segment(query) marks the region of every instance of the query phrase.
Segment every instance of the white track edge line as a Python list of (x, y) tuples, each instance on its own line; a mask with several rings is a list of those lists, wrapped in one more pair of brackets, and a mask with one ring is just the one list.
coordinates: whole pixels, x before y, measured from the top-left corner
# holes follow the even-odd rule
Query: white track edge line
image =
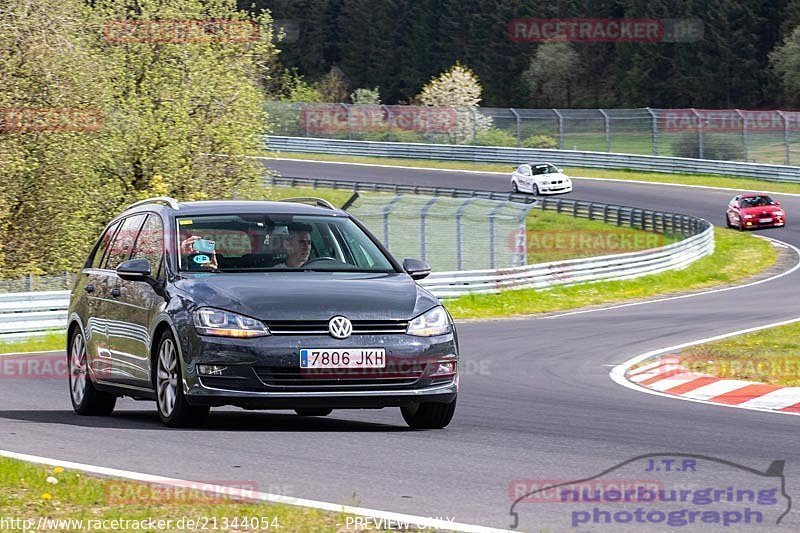
[(56, 353), (61, 353), (65, 352), (65, 349), (57, 349), (55, 350), (48, 350), (25, 352), (18, 352), (0, 353), (0, 357), (15, 356), (22, 355), (26, 356), (31, 355), (47, 354)]
[(734, 290), (742, 289), (773, 281), (793, 273), (800, 268), (800, 250), (795, 246), (773, 238), (762, 236), (756, 236), (774, 243), (778, 243), (792, 250), (797, 255), (797, 260), (794, 266), (790, 269), (777, 274), (768, 278), (744, 284), (696, 292), (688, 294), (620, 304), (597, 308), (572, 311), (541, 317), (542, 320), (551, 319), (575, 315), (592, 313), (617, 309), (664, 302), (669, 301), (690, 298)]
[[(327, 511), (381, 518), (398, 522), (406, 522), (420, 526), (445, 530), (481, 533), (507, 532), (509, 530), (504, 530), (412, 515), (370, 509), (260, 492), (253, 492), (247, 496), (263, 502), (282, 504), (317, 509)], [(4, 450), (0, 450), (0, 456), (38, 464), (53, 466), (60, 466), (66, 469), (76, 470), (94, 474), (162, 485), (177, 484), (193, 484), (189, 481), (129, 471), (59, 460)], [(215, 486), (206, 489), (204, 484), (204, 491), (213, 492), (217, 494), (230, 495), (230, 488)]]
[[(257, 159), (278, 160), (301, 162), (347, 165), (383, 168), (394, 168), (412, 170), (468, 173), (473, 174), (485, 174), (510, 176), (510, 172), (449, 169), (430, 167), (422, 167), (369, 163), (362, 163), (293, 158), (258, 156), (251, 156)], [(632, 180), (620, 178), (610, 178), (569, 176), (574, 179), (585, 180), (607, 181), (623, 183), (633, 183), (649, 185), (660, 185), (676, 187), (695, 188), (724, 191), (753, 192), (758, 192), (777, 195), (800, 197), (800, 193), (791, 193), (771, 191), (762, 189), (744, 189), (729, 187), (719, 187), (704, 185), (684, 184), (654, 181), (638, 180)], [(758, 179), (754, 178), (719, 175), (720, 178), (744, 179)]]
[(653, 390), (629, 381), (624, 375), (631, 366), (655, 356), (697, 345), (724, 339), (735, 336), (800, 322), (800, 317), (792, 319), (735, 331), (707, 338), (692, 341), (644, 353), (634, 357), (616, 366), (609, 371), (609, 376), (615, 383), (629, 389), (657, 396), (717, 406), (786, 415), (800, 416), (800, 413), (785, 412), (772, 409), (725, 404), (685, 397)]

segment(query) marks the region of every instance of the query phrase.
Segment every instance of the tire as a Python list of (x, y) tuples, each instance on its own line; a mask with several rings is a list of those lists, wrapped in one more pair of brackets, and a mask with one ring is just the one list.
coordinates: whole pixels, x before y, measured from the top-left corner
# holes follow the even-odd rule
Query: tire
[(450, 403), (422, 403), (410, 406), (406, 406), (401, 408), (402, 415), (406, 423), (413, 429), (441, 429), (446, 427), (451, 421), (454, 415), (456, 406), (456, 398)]
[(745, 230), (744, 224), (742, 219), (740, 218), (738, 222), (737, 228), (740, 232)]
[(732, 228), (733, 226), (730, 221), (730, 218), (727, 212), (725, 215), (726, 227), (728, 228)]
[(78, 415), (87, 416), (108, 416), (113, 412), (117, 397), (112, 394), (97, 390), (88, 372), (88, 365), (85, 341), (81, 330), (77, 328), (70, 340), (69, 349), (67, 354), (69, 377), (68, 381), (71, 401), (74, 410)]
[(158, 415), (164, 425), (175, 428), (182, 427), (191, 427), (202, 424), (211, 409), (207, 406), (193, 406), (188, 403), (184, 394), (182, 384), (182, 367), (178, 353), (177, 346), (172, 335), (169, 331), (164, 331), (159, 340), (158, 349), (154, 363), (155, 369), (154, 377), (156, 393), (156, 400)]
[(512, 191), (514, 194), (518, 194), (519, 192), (519, 188), (516, 181), (512, 181)]
[(538, 196), (540, 193), (538, 187), (538, 186), (535, 182), (532, 186), (532, 194), (536, 196)]
[(294, 409), (297, 415), (307, 417), (311, 416), (320, 417), (326, 416), (332, 413), (333, 409), (317, 408), (302, 408), (298, 409)]

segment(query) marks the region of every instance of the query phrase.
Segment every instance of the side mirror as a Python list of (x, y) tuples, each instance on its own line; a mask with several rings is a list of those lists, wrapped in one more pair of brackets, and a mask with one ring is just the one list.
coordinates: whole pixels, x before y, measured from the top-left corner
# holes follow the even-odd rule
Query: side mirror
[(431, 272), (431, 268), (429, 264), (423, 261), (417, 259), (407, 258), (403, 260), (403, 268), (413, 279), (418, 280), (427, 277)]
[(780, 201), (776, 201), (774, 202), (776, 206), (780, 206), (781, 204), (781, 202)]
[(148, 259), (141, 258), (124, 261), (116, 267), (116, 272), (122, 280), (132, 281), (144, 281), (151, 276), (151, 267)]

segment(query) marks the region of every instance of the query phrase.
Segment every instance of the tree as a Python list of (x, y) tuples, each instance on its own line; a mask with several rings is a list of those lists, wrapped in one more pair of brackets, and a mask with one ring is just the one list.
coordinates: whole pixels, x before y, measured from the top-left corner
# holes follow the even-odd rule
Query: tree
[(557, 42), (553, 43), (545, 43), (539, 46), (527, 69), (523, 74), (531, 89), (541, 103), (550, 106), (570, 107), (572, 103), (572, 93), (573, 85), (580, 75), (580, 60), (578, 54), (569, 43)]
[(380, 93), (378, 87), (372, 88), (374, 89), (362, 88), (356, 89), (350, 96), (353, 104), (358, 105), (378, 105), (381, 103), (380, 98)]
[(772, 67), (779, 78), (787, 96), (796, 103), (800, 100), (797, 95), (800, 94), (800, 27), (794, 29), (788, 38), (770, 54), (770, 60)]
[[(142, 2), (133, 13), (125, 0), (99, 0), (90, 4), (79, 0), (23, 0), (0, 12), (0, 108), (4, 109), (0, 143), (0, 267), (8, 277), (22, 273), (52, 273), (79, 267), (100, 229), (126, 203), (148, 196), (168, 194), (183, 200), (261, 195), (261, 164), (247, 156), (262, 152), (266, 123), (263, 88), (277, 52), (272, 42), (268, 14), (252, 15), (236, 10), (232, 0), (176, 0), (168, 3)], [(102, 117), (96, 127), (61, 131), (57, 128), (23, 128), (18, 118), (31, 108), (57, 115), (73, 110)], [(197, 40), (180, 40), (180, 33), (168, 33), (175, 39), (166, 41), (143, 30), (145, 21), (208, 20)], [(245, 39), (226, 39), (228, 29), (213, 21), (238, 21), (251, 30)], [(112, 37), (121, 24), (139, 28), (128, 41)]]
[(482, 86), (476, 75), (469, 68), (457, 63), (425, 85), (417, 98), (423, 105), (430, 106), (455, 108), (456, 118), (454, 127), (449, 136), (451, 142), (462, 143), (470, 140), (474, 141), (477, 134), (492, 128), (492, 119), (477, 112), (478, 106), (481, 100)]

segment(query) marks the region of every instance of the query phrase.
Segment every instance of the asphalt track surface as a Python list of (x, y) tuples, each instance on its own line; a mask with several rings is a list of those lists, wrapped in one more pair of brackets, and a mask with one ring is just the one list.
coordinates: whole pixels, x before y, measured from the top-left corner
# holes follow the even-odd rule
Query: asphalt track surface
[[(634, 456), (656, 452), (705, 454), (764, 471), (773, 460), (785, 460), (786, 491), (800, 503), (800, 417), (740, 410), (657, 397), (620, 387), (609, 379), (609, 367), (646, 351), (800, 316), (800, 270), (779, 279), (746, 288), (636, 306), (553, 318), (516, 319), (459, 323), (464, 371), (456, 415), (451, 425), (443, 431), (409, 431), (396, 408), (377, 411), (336, 411), (327, 418), (301, 418), (287, 412), (248, 412), (232, 408), (213, 410), (207, 427), (191, 430), (166, 430), (159, 424), (153, 404), (121, 399), (114, 416), (107, 418), (77, 417), (70, 408), (66, 383), (59, 380), (5, 380), (0, 386), (0, 449), (191, 480), (246, 480), (256, 482), (261, 491), (424, 516), (453, 518), (458, 522), (505, 528), (511, 526), (509, 487), (517, 480), (570, 480), (590, 477)], [(649, 184), (577, 180), (575, 192), (567, 197), (688, 213), (721, 225), (723, 211), (733, 192)], [(496, 175), (322, 164), (310, 162), (268, 161), (267, 165), (287, 176), (345, 179), (508, 191), (508, 178)], [(518, 506), (521, 530), (573, 530), (565, 504), (529, 503)], [(800, 247), (800, 197), (778, 195), (790, 216), (788, 228), (760, 232)], [(695, 483), (724, 486), (726, 473), (707, 471), (692, 479)], [(800, 529), (797, 504), (778, 529), (790, 531)]]

